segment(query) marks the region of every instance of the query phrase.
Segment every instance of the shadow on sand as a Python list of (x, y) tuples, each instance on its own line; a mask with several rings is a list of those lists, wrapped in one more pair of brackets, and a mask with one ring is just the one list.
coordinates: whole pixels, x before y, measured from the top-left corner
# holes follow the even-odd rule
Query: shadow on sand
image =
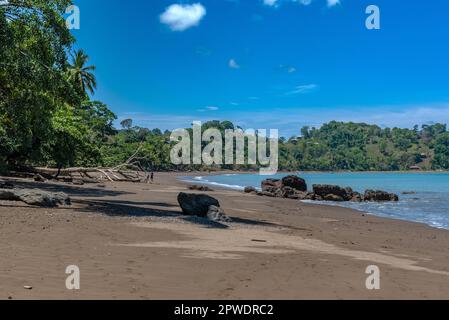
[[(168, 203), (144, 202), (139, 202), (115, 200), (76, 200), (73, 202), (84, 205), (83, 207), (76, 210), (83, 212), (104, 214), (110, 216), (135, 217), (146, 217), (169, 218), (177, 218), (187, 222), (208, 227), (225, 229), (230, 227), (228, 225), (203, 218), (194, 216), (187, 216), (183, 215), (181, 209), (175, 210), (152, 208), (142, 207), (142, 205), (150, 205), (161, 207), (173, 208), (173, 205)], [(275, 226), (275, 225), (267, 222), (231, 217), (234, 223), (242, 224), (246, 225)]]
[(131, 192), (121, 191), (108, 190), (100, 188), (79, 187), (71, 185), (61, 184), (43, 183), (28, 181), (13, 181), (14, 187), (22, 189), (38, 189), (43, 190), (49, 192), (63, 192), (67, 194), (72, 197), (99, 197), (114, 196), (135, 194)]

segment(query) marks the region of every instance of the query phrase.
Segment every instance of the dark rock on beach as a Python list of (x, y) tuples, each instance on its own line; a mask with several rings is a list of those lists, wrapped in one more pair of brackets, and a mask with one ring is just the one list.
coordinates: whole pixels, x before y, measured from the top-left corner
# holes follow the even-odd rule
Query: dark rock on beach
[(282, 187), (289, 187), (295, 190), (302, 191), (304, 192), (307, 191), (307, 185), (305, 180), (299, 177), (294, 175), (283, 177), (281, 181)]
[(338, 195), (332, 194), (327, 194), (321, 197), (325, 201), (327, 201), (342, 202), (346, 200), (342, 197)]
[(225, 214), (222, 208), (212, 205), (210, 205), (207, 214), (207, 218), (212, 221), (219, 222), (232, 222), (232, 219)]
[(365, 193), (364, 197), (364, 201), (378, 202), (389, 201), (398, 201), (399, 199), (398, 195), (397, 195), (393, 193), (389, 193), (384, 191), (376, 190), (366, 190)]
[(184, 214), (194, 216), (207, 217), (208, 212), (210, 206), (220, 207), (219, 201), (216, 199), (207, 195), (200, 194), (196, 194), (180, 193), (177, 198), (179, 204)]
[(244, 188), (244, 193), (257, 193), (257, 192), (256, 188), (249, 186)]
[(8, 190), (0, 190), (0, 200), (21, 201), (27, 204), (36, 206), (45, 207), (57, 207), (61, 205), (70, 205), (71, 203), (70, 197), (64, 193), (61, 192), (57, 193), (53, 193), (40, 190), (32, 189), (12, 189)]
[(304, 179), (294, 175), (290, 175), (285, 177), (281, 179), (268, 179), (264, 180), (261, 184), (262, 192), (258, 194), (273, 197), (279, 197), (284, 198), (297, 199), (301, 198), (302, 193), (307, 192), (307, 185)]
[(214, 190), (206, 186), (192, 185), (191, 184), (188, 188), (189, 190), (202, 191), (204, 192), (209, 191), (214, 191)]
[(267, 180), (263, 180), (261, 184), (262, 190), (262, 192), (266, 191), (271, 192), (282, 187), (281, 182), (281, 180), (277, 179), (265, 179)]
[(364, 199), (363, 195), (358, 192), (353, 192), (352, 198), (349, 200), (352, 202), (363, 202), (364, 200)]
[(338, 186), (334, 185), (313, 185), (313, 190), (316, 195), (320, 196), (324, 199), (322, 200), (331, 201), (349, 201), (353, 198), (354, 194), (353, 190), (350, 188), (342, 188)]
[(246, 193), (252, 193), (254, 192), (261, 196), (285, 198), (287, 199), (306, 200), (344, 202), (350, 201), (352, 202), (375, 201), (398, 201), (399, 197), (395, 194), (382, 191), (367, 190), (364, 195), (358, 192), (354, 191), (349, 187), (344, 188), (337, 185), (317, 184), (313, 185), (313, 192), (307, 192), (307, 185), (305, 180), (296, 176), (287, 176), (282, 179), (267, 179), (261, 182), (262, 190), (260, 193), (251, 187), (244, 188)]

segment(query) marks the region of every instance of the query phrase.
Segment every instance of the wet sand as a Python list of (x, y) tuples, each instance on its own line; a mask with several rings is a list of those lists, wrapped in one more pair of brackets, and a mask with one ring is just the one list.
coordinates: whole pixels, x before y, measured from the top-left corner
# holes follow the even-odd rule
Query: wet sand
[[(108, 183), (103, 187), (93, 184), (78, 186), (59, 183), (37, 183), (24, 180), (14, 181), (21, 187), (36, 187), (53, 191), (64, 191), (72, 197), (72, 207), (49, 209), (32, 207), (19, 203), (0, 201), (0, 299), (269, 299), (449, 299), (449, 231), (436, 229), (420, 224), (376, 217), (345, 208), (301, 203), (294, 200), (268, 198), (222, 189), (206, 193), (218, 199), (226, 213), (233, 218), (233, 222), (226, 224), (212, 224), (203, 219), (183, 216), (176, 199), (179, 192), (189, 192), (184, 184), (176, 179), (176, 173), (156, 173), (155, 184)], [(65, 268), (70, 265), (78, 265), (81, 275), (81, 290), (67, 291)], [(370, 265), (377, 265), (380, 270), (381, 290), (367, 290), (365, 269)], [(31, 291), (23, 286), (32, 286)]]

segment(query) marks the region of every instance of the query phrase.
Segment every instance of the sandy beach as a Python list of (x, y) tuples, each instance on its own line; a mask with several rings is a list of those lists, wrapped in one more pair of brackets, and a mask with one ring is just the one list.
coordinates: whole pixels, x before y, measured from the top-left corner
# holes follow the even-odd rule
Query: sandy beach
[[(52, 209), (31, 207), (20, 203), (0, 201), (0, 299), (296, 299), (449, 299), (449, 231), (437, 229), (420, 224), (376, 217), (344, 208), (303, 203), (293, 200), (262, 197), (231, 190), (217, 189), (206, 193), (218, 199), (225, 212), (234, 219), (232, 223), (214, 224), (203, 219), (183, 216), (177, 201), (178, 192), (190, 192), (185, 184), (176, 178), (182, 173), (156, 173), (154, 184), (111, 183), (77, 186), (61, 183), (38, 183), (25, 180), (10, 179), (16, 186), (66, 192), (72, 197), (72, 206)], [(66, 268), (69, 264), (80, 267), (81, 289), (72, 291), (66, 289)], [(364, 272), (370, 264), (380, 268), (381, 290), (368, 290), (364, 284), (368, 275)]]

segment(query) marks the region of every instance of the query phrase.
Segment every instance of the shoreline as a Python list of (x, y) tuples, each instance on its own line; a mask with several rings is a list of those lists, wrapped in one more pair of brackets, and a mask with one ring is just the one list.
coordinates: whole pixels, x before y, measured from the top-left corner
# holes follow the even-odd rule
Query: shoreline
[[(313, 170), (309, 171), (305, 170), (296, 170), (290, 171), (282, 170), (278, 170), (276, 174), (287, 174), (302, 173), (309, 174), (313, 173), (320, 174), (346, 173), (365, 174), (374, 173), (389, 174), (387, 173), (404, 174), (437, 174), (441, 173), (445, 174), (449, 174), (449, 170), (410, 170), (406, 171), (402, 170), (390, 171), (348, 171), (344, 170), (328, 171), (321, 171)], [(201, 174), (203, 173), (211, 175), (228, 174), (226, 173), (237, 174), (256, 174), (260, 171), (256, 170), (252, 171), (238, 170), (218, 170), (216, 171), (161, 171), (158, 173), (184, 173), (188, 175), (196, 173)]]
[[(66, 192), (73, 198), (72, 207), (48, 209), (24, 206), (0, 200), (0, 250), (2, 257), (0, 264), (0, 299), (135, 299), (398, 299), (417, 299), (424, 298), (447, 299), (449, 295), (449, 232), (422, 224), (373, 216), (355, 210), (327, 205), (303, 203), (292, 200), (265, 198), (230, 190), (217, 189), (204, 193), (218, 199), (223, 209), (234, 221), (223, 228), (208, 224), (202, 219), (182, 216), (176, 197), (179, 192), (190, 192), (182, 181), (177, 180), (186, 173), (157, 173), (154, 184), (106, 183), (104, 187), (93, 185), (76, 186), (59, 183), (37, 183), (15, 178), (20, 187), (33, 187)], [(65, 287), (65, 267), (73, 264), (79, 266), (81, 271), (81, 291), (68, 291)], [(365, 270), (368, 265), (378, 265), (381, 271), (381, 290), (368, 291), (365, 286)], [(32, 286), (33, 290), (25, 290), (23, 286)]]
[[(449, 228), (445, 227), (438, 227), (425, 222), (416, 221), (409, 219), (401, 218), (403, 219), (392, 216), (387, 216), (367, 211), (362, 209), (356, 208), (352, 208), (348, 206), (341, 205), (341, 203), (336, 203), (327, 201), (301, 200), (297, 200), (300, 202), (306, 204), (310, 204), (329, 207), (337, 207), (355, 211), (364, 214), (389, 220), (409, 222), (420, 224), (427, 227), (434, 228), (440, 230), (444, 230), (449, 231)], [(237, 193), (241, 193), (245, 187), (234, 188), (229, 185), (211, 182), (207, 182), (200, 180), (183, 180), (182, 177), (197, 177), (194, 173), (193, 175), (179, 177), (177, 180), (187, 185), (202, 185), (206, 186), (213, 187), (218, 190), (225, 190), (232, 191)], [(216, 174), (212, 173), (203, 175), (200, 177), (217, 176), (231, 173), (224, 171)], [(238, 175), (238, 172), (234, 172), (230, 174)]]

